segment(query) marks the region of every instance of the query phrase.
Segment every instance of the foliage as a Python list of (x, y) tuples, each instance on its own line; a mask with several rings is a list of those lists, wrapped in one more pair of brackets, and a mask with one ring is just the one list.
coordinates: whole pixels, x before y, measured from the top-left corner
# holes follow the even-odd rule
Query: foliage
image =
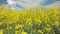
[[(0, 10), (0, 30), (4, 29), (3, 30), (2, 32), (4, 33), (2, 34), (9, 34), (7, 33), (12, 34), (60, 34), (60, 13), (59, 8), (55, 7), (52, 7), (47, 10), (46, 6), (45, 8), (42, 9), (44, 10), (42, 10), (38, 7), (36, 8), (32, 8), (26, 9), (23, 11), (16, 11), (12, 9), (8, 8), (10, 9), (6, 9), (2, 8), (4, 10)], [(0, 34), (1, 34), (1, 33), (0, 32)]]

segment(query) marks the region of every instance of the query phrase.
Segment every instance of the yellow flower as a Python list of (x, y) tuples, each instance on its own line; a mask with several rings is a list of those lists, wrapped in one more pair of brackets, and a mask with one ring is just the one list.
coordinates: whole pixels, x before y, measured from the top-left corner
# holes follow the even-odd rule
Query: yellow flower
[(28, 25), (32, 25), (32, 19), (30, 18), (26, 20), (26, 24)]
[(0, 26), (1, 25), (5, 22), (0, 22)]
[(16, 25), (15, 29), (22, 28), (25, 26), (22, 24), (18, 25), (20, 24)]
[(1, 22), (0, 25), (2, 24)]
[(21, 34), (27, 34), (27, 32), (21, 32)]
[(52, 30), (50, 25), (46, 25), (48, 26), (45, 26), (45, 30), (48, 32), (50, 32)]
[(2, 4), (1, 7), (1, 9), (6, 9), (6, 5), (4, 4)]
[(18, 34), (19, 31), (18, 32), (16, 29), (15, 34)]
[(53, 23), (55, 24), (53, 25), (59, 26), (60, 25), (59, 21), (57, 21)]
[(55, 8), (51, 8), (53, 9), (55, 13), (59, 10), (58, 9), (56, 6)]
[(35, 19), (36, 24), (41, 24), (41, 20), (39, 19)]
[(0, 30), (0, 34), (3, 34), (3, 30), (4, 29)]
[(43, 34), (42, 30), (38, 30), (39, 33)]

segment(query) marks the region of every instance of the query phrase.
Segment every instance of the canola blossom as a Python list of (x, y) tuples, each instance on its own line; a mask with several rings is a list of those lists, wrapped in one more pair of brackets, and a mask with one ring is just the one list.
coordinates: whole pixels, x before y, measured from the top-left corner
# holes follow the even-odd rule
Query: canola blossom
[[(52, 7), (48, 9), (45, 7), (42, 9), (38, 8), (40, 7), (34, 8), (25, 9), (24, 11), (16, 11), (10, 8), (8, 9), (6, 9), (4, 5), (1, 6), (0, 15), (0, 34), (60, 34), (60, 12), (59, 8), (55, 7)], [(3, 7), (2, 8), (2, 6), (3, 6)]]

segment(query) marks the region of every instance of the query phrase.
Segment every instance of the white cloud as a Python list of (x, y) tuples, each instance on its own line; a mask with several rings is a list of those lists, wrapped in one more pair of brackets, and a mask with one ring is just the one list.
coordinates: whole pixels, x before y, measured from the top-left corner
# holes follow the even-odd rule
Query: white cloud
[[(43, 2), (48, 0), (7, 0), (8, 4), (6, 5), (8, 6), (12, 8), (12, 7), (16, 9), (17, 9), (17, 8), (16, 4), (24, 9), (32, 7), (40, 6), (42, 3)], [(19, 9), (19, 8), (18, 7), (18, 9)]]
[(11, 0), (7, 0), (8, 4), (15, 4), (17, 3)]

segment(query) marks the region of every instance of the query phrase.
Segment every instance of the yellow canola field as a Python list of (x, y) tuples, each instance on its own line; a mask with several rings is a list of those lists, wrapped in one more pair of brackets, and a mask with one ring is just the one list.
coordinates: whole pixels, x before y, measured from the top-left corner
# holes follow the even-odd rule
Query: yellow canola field
[(34, 8), (30, 8), (23, 11), (16, 11), (12, 9), (6, 9), (3, 7), (0, 11), (0, 34), (60, 34), (60, 12), (59, 8), (55, 7), (55, 8), (52, 7), (48, 9), (45, 7), (42, 9), (38, 8), (40, 7)]

